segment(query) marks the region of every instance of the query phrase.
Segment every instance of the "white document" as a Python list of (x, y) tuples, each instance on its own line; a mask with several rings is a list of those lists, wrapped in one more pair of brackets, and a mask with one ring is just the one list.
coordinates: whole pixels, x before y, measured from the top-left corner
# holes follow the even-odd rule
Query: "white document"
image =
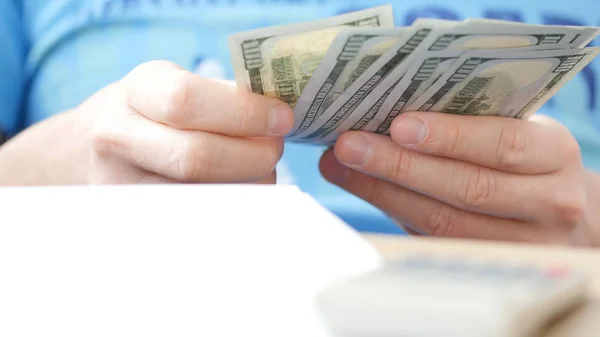
[(353, 230), (307, 195), (292, 186), (187, 185), (166, 186), (133, 186), (9, 188), (0, 189), (0, 337), (37, 336), (86, 337), (147, 336), (274, 336), (328, 336), (315, 311), (315, 294), (330, 282), (377, 268), (380, 259), (376, 251)]

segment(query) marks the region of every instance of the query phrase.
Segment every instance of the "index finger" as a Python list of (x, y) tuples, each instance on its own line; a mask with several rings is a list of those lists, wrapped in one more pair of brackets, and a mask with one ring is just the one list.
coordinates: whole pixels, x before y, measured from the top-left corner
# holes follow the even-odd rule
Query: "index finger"
[(537, 116), (528, 121), (496, 116), (470, 116), (431, 112), (404, 113), (394, 121), (390, 129), (391, 137), (395, 142), (418, 152), (455, 159), (507, 172), (525, 174), (539, 174), (552, 173), (564, 167), (565, 161), (578, 159), (580, 155), (578, 144), (568, 131), (562, 125), (547, 118)]
[(154, 121), (180, 129), (204, 131), (233, 136), (282, 136), (291, 130), (293, 123), (293, 111), (289, 106), (278, 100), (258, 94), (251, 93), (221, 81), (207, 79), (183, 69), (172, 63), (163, 61), (152, 61), (139, 66), (124, 78), (127, 95), (127, 102), (132, 109)]

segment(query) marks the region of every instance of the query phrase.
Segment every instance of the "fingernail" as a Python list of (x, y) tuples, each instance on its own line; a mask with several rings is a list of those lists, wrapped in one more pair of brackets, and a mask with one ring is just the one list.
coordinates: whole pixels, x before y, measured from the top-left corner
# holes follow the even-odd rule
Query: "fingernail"
[(416, 117), (412, 116), (405, 116), (407, 117), (402, 117), (395, 122), (394, 130), (393, 139), (397, 142), (401, 144), (408, 145), (413, 145), (421, 143), (427, 135), (427, 127), (425, 123), (420, 119)]
[(356, 165), (361, 166), (369, 162), (372, 157), (373, 153), (372, 146), (371, 142), (365, 137), (359, 134), (355, 134), (343, 140), (343, 142), (339, 149), (338, 159), (349, 165)]
[(269, 131), (271, 135), (283, 135), (289, 132), (293, 125), (293, 113), (290, 108), (290, 107), (284, 104), (276, 104), (272, 109), (270, 113), (269, 126)]

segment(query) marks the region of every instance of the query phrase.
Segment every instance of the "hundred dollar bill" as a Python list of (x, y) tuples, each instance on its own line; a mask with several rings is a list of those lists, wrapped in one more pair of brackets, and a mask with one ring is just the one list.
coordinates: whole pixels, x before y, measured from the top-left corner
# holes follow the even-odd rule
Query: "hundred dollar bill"
[[(362, 123), (355, 124), (350, 129), (357, 129), (384, 134), (389, 134), (389, 128), (392, 122), (400, 113), (404, 112), (406, 107), (419, 97), (437, 80), (444, 74), (464, 50), (481, 49), (493, 49), (536, 50), (566, 48), (578, 48), (587, 45), (591, 39), (598, 34), (598, 29), (583, 29), (579, 27), (540, 26), (520, 24), (518, 31), (513, 30), (515, 26), (504, 23), (500, 25), (494, 23), (490, 25), (490, 21), (496, 22), (497, 20), (477, 20), (466, 24), (466, 29), (481, 32), (475, 39), (468, 36), (462, 38), (463, 43), (458, 43), (443, 52), (426, 52), (407, 72), (385, 100), (373, 105), (365, 116), (375, 115), (366, 126)], [(486, 35), (486, 31), (491, 35)], [(377, 107), (377, 111), (372, 110)]]
[(229, 37), (229, 44), (233, 67), (238, 87), (260, 94), (271, 97), (278, 98), (294, 107), (298, 98), (334, 39), (341, 30), (353, 27), (381, 27), (390, 28), (394, 26), (392, 9), (391, 5), (387, 5), (350, 13), (310, 22), (305, 22), (282, 26), (269, 27), (235, 34)]
[(580, 32), (571, 42), (572, 45), (579, 47), (585, 47), (595, 38), (600, 34), (600, 27), (565, 25), (550, 25), (532, 24), (520, 22), (493, 19), (481, 18), (468, 18), (463, 23), (472, 25), (475, 29), (477, 24), (483, 25), (483, 26), (491, 24), (518, 27), (535, 27), (547, 29), (564, 29), (566, 28), (578, 30)]
[(517, 118), (527, 118), (536, 111), (566, 83), (598, 55), (600, 48), (577, 48), (557, 50), (503, 51), (476, 50), (465, 52), (441, 78), (408, 108), (409, 110), (430, 111), (470, 115), (490, 115)]
[(402, 78), (392, 89), (389, 95), (380, 97), (377, 102), (370, 107), (360, 120), (350, 126), (350, 130), (361, 130), (373, 132), (380, 134), (389, 134), (389, 128), (394, 119), (402, 112), (406, 106), (415, 100), (441, 77), (454, 63), (462, 54), (462, 50), (458, 51), (435, 51), (425, 53), (421, 59), (408, 70)]
[(410, 32), (410, 28), (357, 28), (344, 30), (337, 36), (303, 91), (295, 108), (295, 122), (292, 131), (288, 134), (288, 138), (292, 138), (299, 133), (305, 131), (322, 112), (329, 106), (371, 65), (385, 52), (389, 49), (404, 35)]
[[(305, 88), (296, 107), (295, 112), (296, 119), (292, 131), (287, 137), (291, 139), (307, 130), (319, 116), (342, 94), (348, 89), (351, 84), (388, 50), (399, 40), (400, 36), (412, 33), (408, 28), (397, 28), (389, 30), (379, 29), (380, 34), (376, 28), (372, 33), (360, 29), (340, 33), (323, 59), (321, 64)], [(420, 28), (441, 27), (451, 27), (461, 24), (461, 21), (421, 18), (413, 22), (413, 27)], [(348, 53), (347, 48), (355, 49), (360, 48), (352, 53)], [(353, 57), (350, 62), (348, 56)]]
[(394, 72), (398, 68), (404, 68), (407, 66), (414, 55), (434, 42), (435, 35), (431, 35), (434, 29), (430, 28), (413, 28), (410, 33), (403, 37), (391, 48), (387, 51), (350, 85), (347, 90), (334, 101), (321, 115), (318, 120), (313, 122), (303, 133), (299, 134), (297, 141), (304, 142), (308, 141), (313, 142), (327, 135), (337, 129), (337, 127), (349, 117), (363, 100), (370, 96), (373, 91), (378, 84), (385, 80), (388, 75)]
[[(400, 108), (413, 101), (439, 78), (465, 50), (475, 49), (536, 48), (542, 49), (576, 47), (582, 42), (576, 39), (584, 30), (578, 27), (552, 27), (548, 28), (501, 25), (479, 22), (455, 24), (451, 21), (442, 20), (441, 25), (434, 19), (420, 19), (413, 24), (417, 27), (436, 25), (441, 26), (428, 42), (415, 57), (413, 62), (407, 62), (396, 67), (386, 78), (379, 82), (375, 92), (367, 97), (363, 97), (352, 113), (341, 116), (333, 115), (337, 123), (322, 120), (329, 116), (326, 112), (307, 133), (320, 127), (317, 137), (309, 139), (313, 142), (328, 144), (335, 140), (342, 132), (349, 130), (361, 130), (382, 133), (386, 133), (392, 120), (401, 112)], [(427, 58), (429, 53), (446, 51), (442, 62)], [(409, 79), (418, 74), (417, 82), (410, 84), (404, 76), (409, 69), (415, 74), (405, 77)], [(415, 72), (423, 67), (423, 71), (417, 74)], [(422, 79), (426, 73), (428, 78)], [(424, 56), (426, 63), (422, 64)], [(412, 90), (405, 93), (406, 89)]]

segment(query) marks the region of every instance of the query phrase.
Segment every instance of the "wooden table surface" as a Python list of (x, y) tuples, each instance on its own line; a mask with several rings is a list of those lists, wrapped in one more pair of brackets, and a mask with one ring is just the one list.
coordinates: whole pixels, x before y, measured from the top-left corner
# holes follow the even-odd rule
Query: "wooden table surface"
[(600, 337), (600, 249), (593, 249), (556, 247), (537, 245), (530, 245), (462, 240), (441, 239), (371, 235), (364, 235), (371, 242), (384, 257), (395, 257), (403, 254), (426, 253), (441, 253), (448, 256), (485, 257), (497, 258), (501, 260), (533, 263), (542, 265), (557, 264), (583, 269), (590, 275), (591, 281), (588, 301), (584, 305), (565, 317), (559, 320), (542, 333), (540, 337)]

